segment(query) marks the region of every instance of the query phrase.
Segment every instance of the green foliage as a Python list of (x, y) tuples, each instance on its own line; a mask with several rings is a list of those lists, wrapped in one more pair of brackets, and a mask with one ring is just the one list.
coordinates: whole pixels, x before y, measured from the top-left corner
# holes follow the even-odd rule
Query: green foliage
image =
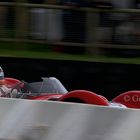
[(140, 59), (139, 57), (135, 58), (122, 58), (105, 56), (101, 55), (103, 56), (84, 55), (69, 54), (57, 52), (54, 52), (52, 47), (44, 44), (37, 44), (29, 43), (31, 44), (22, 43), (18, 43), (18, 44), (13, 42), (11, 43), (4, 42), (2, 43), (1, 41), (0, 46), (0, 56), (2, 57), (6, 56), (7, 57), (16, 57), (31, 58), (35, 58), (52, 59), (67, 60), (84, 61), (102, 62), (117, 63), (135, 64), (140, 64)]

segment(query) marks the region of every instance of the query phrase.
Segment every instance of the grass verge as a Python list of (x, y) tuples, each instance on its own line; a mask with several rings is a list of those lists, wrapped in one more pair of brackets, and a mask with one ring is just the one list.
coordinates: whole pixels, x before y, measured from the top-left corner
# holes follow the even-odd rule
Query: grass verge
[(140, 64), (140, 57), (134, 58), (125, 58), (115, 57), (101, 56), (83, 55), (70, 54), (54, 52), (52, 51), (51, 47), (44, 44), (40, 45), (36, 44), (20, 44), (22, 43), (17, 44), (13, 43), (9, 43), (5, 42), (6, 43), (0, 43), (0, 57), (9, 57), (26, 58), (31, 58), (46, 59), (63, 60), (83, 61), (94, 62), (99, 62), (112, 63), (116, 63), (133, 64)]

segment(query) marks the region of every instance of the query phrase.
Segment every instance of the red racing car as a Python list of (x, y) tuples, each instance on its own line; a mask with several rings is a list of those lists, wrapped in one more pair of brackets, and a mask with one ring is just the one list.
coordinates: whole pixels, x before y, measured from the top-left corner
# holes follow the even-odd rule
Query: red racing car
[[(57, 101), (72, 102), (89, 104), (105, 106), (118, 107), (127, 108), (125, 107), (131, 108), (135, 108), (140, 109), (140, 91), (129, 91), (121, 94), (115, 98), (111, 101), (109, 101), (103, 96), (90, 91), (84, 90), (75, 90), (68, 92), (67, 90), (57, 78), (53, 77), (45, 77), (41, 79), (43, 80), (42, 81), (29, 83), (12, 78), (5, 78), (5, 79), (7, 86), (11, 88), (11, 92), (6, 97), (14, 98), (18, 98), (34, 100), (50, 100)], [(13, 94), (12, 90), (17, 90), (17, 94)]]

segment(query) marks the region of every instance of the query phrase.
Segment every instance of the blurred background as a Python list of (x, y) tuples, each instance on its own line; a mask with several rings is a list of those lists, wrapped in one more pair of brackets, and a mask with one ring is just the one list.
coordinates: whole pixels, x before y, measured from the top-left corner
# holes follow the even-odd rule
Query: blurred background
[(76, 0), (13, 0), (0, 0), (0, 43), (1, 49), (6, 49), (25, 50), (42, 51), (63, 53), (74, 54), (79, 54), (91, 56), (108, 56), (135, 57), (140, 55), (139, 49), (140, 41), (140, 25), (139, 27), (140, 19), (139, 12), (140, 4), (139, 0)]
[[(0, 55), (1, 57), (0, 62), (4, 67), (8, 75), (19, 79), (29, 80), (37, 78), (41, 76), (55, 76), (61, 80), (68, 88), (68, 90), (81, 89), (81, 88), (94, 91), (100, 94), (104, 94), (110, 98), (119, 94), (125, 91), (134, 89), (140, 90), (139, 82), (140, 74), (139, 75), (140, 65), (130, 65), (133, 64), (140, 64), (140, 8), (140, 0), (19, 0), (0, 0)], [(27, 60), (3, 60), (1, 56), (31, 58), (46, 58), (51, 59), (44, 62), (37, 60), (30, 62)], [(30, 77), (24, 74), (29, 72), (32, 73), (32, 78), (28, 79)], [(16, 74), (14, 69), (18, 67), (18, 71)], [(25, 61), (28, 68), (29, 69), (25, 69)], [(53, 61), (52, 60), (63, 60), (65, 61)], [(81, 61), (79, 63), (75, 60)], [(71, 60), (66, 62), (65, 60)]]

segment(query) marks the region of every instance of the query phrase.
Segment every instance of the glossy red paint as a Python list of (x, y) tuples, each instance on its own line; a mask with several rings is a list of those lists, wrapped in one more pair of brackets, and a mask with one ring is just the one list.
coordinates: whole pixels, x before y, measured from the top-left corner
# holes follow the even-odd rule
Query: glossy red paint
[(124, 105), (129, 108), (133, 108), (140, 109), (140, 91), (138, 90), (131, 90), (133, 91), (128, 91), (121, 94), (116, 97), (112, 100), (113, 102), (120, 103)]
[(5, 83), (8, 87), (12, 87), (18, 85), (16, 84), (20, 84), (21, 87), (25, 84), (20, 81), (20, 80), (13, 78), (6, 77), (4, 80), (5, 80)]
[(90, 91), (84, 90), (76, 90), (72, 91), (62, 96), (59, 100), (60, 101), (67, 101), (65, 100), (72, 98), (70, 99), (75, 98), (82, 100), (84, 103), (98, 105), (109, 106), (109, 103), (107, 99), (106, 98), (102, 98), (104, 97)]

